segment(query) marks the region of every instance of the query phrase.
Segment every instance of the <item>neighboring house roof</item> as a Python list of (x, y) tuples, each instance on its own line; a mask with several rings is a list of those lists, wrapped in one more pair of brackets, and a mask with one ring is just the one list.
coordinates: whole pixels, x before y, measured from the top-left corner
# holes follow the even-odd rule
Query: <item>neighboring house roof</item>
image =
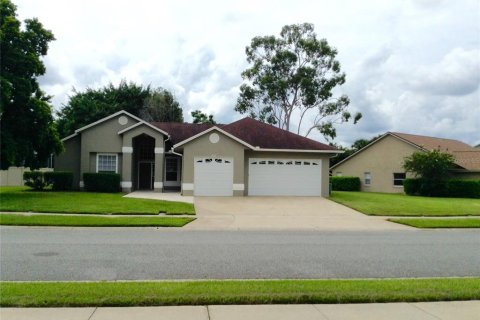
[(354, 157), (359, 153), (367, 149), (387, 136), (392, 136), (413, 146), (423, 151), (427, 151), (438, 150), (443, 152), (452, 154), (455, 158), (455, 164), (467, 170), (480, 170), (480, 151), (477, 149), (465, 143), (458, 140), (449, 139), (425, 136), (402, 133), (394, 132), (387, 132), (387, 133), (363, 148), (331, 167), (330, 169), (333, 169), (343, 163)]
[(152, 122), (152, 124), (169, 133), (173, 144), (177, 147), (200, 136), (209, 132), (214, 129), (218, 130), (229, 135), (239, 142), (252, 149), (262, 151), (302, 151), (338, 153), (338, 150), (328, 145), (304, 137), (251, 118), (244, 118), (230, 124), (224, 125), (200, 124)]
[(453, 154), (455, 158), (455, 163), (460, 166), (468, 170), (473, 171), (480, 171), (480, 150), (470, 150), (466, 151), (454, 151)]
[(409, 134), (393, 132), (389, 133), (408, 141), (413, 144), (423, 149), (431, 151), (433, 150), (437, 150), (448, 153), (452, 153), (454, 151), (467, 151), (473, 149), (473, 147), (465, 143), (458, 140), (440, 138)]

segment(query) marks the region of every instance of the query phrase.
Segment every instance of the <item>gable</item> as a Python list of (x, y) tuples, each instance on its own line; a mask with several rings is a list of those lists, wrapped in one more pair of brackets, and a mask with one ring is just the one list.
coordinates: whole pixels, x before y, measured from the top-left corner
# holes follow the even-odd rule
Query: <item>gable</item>
[(403, 141), (389, 134), (385, 134), (384, 136), (378, 139), (337, 164), (331, 167), (333, 173), (337, 172), (348, 171), (352, 168), (361, 169), (367, 171), (366, 169), (376, 166), (381, 167), (388, 162), (392, 165), (400, 169), (403, 165), (404, 158), (419, 150), (420, 149), (413, 145)]

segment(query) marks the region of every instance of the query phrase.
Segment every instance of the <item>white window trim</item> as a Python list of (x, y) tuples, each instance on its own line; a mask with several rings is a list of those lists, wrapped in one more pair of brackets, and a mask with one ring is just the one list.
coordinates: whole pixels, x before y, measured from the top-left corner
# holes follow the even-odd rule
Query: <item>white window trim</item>
[(99, 157), (102, 156), (115, 156), (115, 173), (118, 173), (118, 154), (114, 153), (97, 153), (96, 158), (96, 173), (100, 172), (99, 171)]
[(403, 179), (395, 179), (395, 174), (402, 174), (402, 172), (395, 172), (391, 175), (393, 176), (392, 185), (395, 188), (402, 188), (405, 186), (403, 185), (395, 185), (395, 181), (398, 180), (400, 180), (405, 181), (405, 179), (407, 178), (406, 175), (405, 173), (405, 178)]
[[(371, 172), (364, 172), (364, 177), (363, 181), (365, 186), (371, 186), (372, 177)], [(369, 178), (369, 182), (367, 185), (366, 180), (367, 180), (366, 176), (368, 174)]]

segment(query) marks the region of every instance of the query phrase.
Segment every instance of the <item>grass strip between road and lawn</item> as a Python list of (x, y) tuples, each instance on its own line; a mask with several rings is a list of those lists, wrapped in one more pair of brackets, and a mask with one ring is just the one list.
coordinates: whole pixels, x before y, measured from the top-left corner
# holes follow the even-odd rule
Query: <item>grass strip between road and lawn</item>
[(10, 214), (0, 214), (0, 225), (25, 226), (56, 226), (89, 227), (181, 227), (194, 220), (196, 218), (182, 217), (147, 217), (103, 216), (55, 215), (40, 214), (36, 215)]
[(367, 192), (353, 192), (333, 191), (329, 199), (368, 215), (385, 216), (480, 216), (480, 199), (454, 198), (439, 198), (431, 197), (409, 196), (402, 194), (394, 194)]
[(34, 191), (30, 190), (26, 187), (0, 187), (0, 211), (9, 212), (69, 213), (94, 214), (115, 214), (119, 215), (123, 214), (132, 215), (155, 215), (162, 213), (169, 215), (183, 214), (194, 215), (195, 211), (193, 204), (181, 202), (132, 198), (127, 198), (121, 193), (108, 193), (78, 192)]
[(420, 228), (480, 228), (480, 219), (474, 218), (457, 218), (442, 219), (430, 218), (426, 219), (418, 218), (393, 218), (387, 220), (389, 221), (410, 226)]
[(431, 301), (480, 300), (480, 278), (434, 278), (430, 279), (328, 280), (233, 280), (134, 282), (1, 282), (0, 307), (82, 307), (192, 305), (258, 304), (342, 303), (407, 302)]

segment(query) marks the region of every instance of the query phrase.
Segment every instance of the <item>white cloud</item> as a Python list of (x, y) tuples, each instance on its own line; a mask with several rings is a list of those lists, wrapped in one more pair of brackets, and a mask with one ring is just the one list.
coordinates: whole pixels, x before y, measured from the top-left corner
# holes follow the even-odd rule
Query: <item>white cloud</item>
[[(352, 112), (359, 111), (365, 115), (358, 125), (342, 125), (338, 131), (338, 142), (349, 144), (359, 138), (366, 138), (391, 130), (456, 138), (472, 144), (480, 140), (479, 52), (480, 48), (480, 4), (477, 0), (455, 1), (414, 0), (408, 1), (291, 1), (269, 0), (222, 1), (218, 0), (195, 1), (179, 0), (151, 1), (145, 0), (112, 2), (108, 1), (16, 0), (20, 20), (36, 16), (49, 29), (53, 31), (57, 39), (51, 46), (46, 59), (47, 73), (41, 80), (42, 88), (48, 93), (54, 95), (53, 104), (57, 110), (66, 102), (73, 87), (83, 91), (86, 87), (99, 87), (110, 82), (117, 83), (122, 79), (172, 90), (181, 102), (187, 120), (191, 110), (199, 108), (214, 115), (220, 121), (229, 122), (242, 116), (233, 111), (241, 79), (240, 75), (246, 66), (244, 49), (255, 35), (277, 35), (283, 25), (294, 23), (311, 22), (315, 24), (317, 34), (339, 50), (338, 57), (347, 76), (347, 83), (337, 92), (349, 94)], [(310, 137), (324, 140), (317, 133)]]

